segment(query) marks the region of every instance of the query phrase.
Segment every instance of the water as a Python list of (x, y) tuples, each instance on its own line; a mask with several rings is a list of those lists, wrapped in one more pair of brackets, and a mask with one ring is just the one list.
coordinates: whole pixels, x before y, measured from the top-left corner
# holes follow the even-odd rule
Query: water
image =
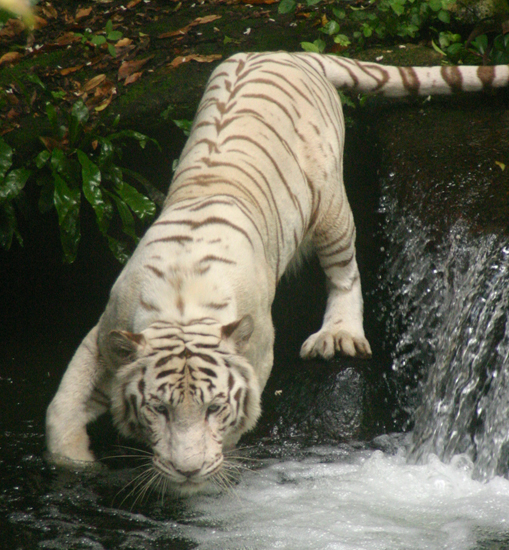
[(195, 514), (184, 531), (190, 538), (199, 542), (199, 548), (204, 550), (249, 548), (254, 549), (278, 548), (300, 550), (399, 550), (450, 549), (465, 550), (481, 547), (488, 537), (509, 545), (509, 481), (497, 477), (486, 484), (471, 480), (472, 464), (465, 456), (456, 456), (450, 465), (445, 465), (436, 457), (430, 456), (426, 465), (408, 465), (402, 446), (393, 457), (380, 451), (355, 450), (346, 448), (321, 447), (308, 450), (300, 459), (272, 461), (260, 470), (244, 477), (234, 497), (203, 498), (191, 503)]
[[(393, 446), (395, 455), (359, 445), (322, 446), (304, 450), (287, 447), (285, 458), (267, 458), (267, 447), (252, 472), (246, 472), (232, 494), (199, 496), (183, 501), (162, 503), (155, 495), (131, 509), (132, 502), (122, 502), (125, 493), (116, 494), (135, 473), (128, 468), (98, 475), (44, 473), (42, 487), (33, 487), (31, 506), (11, 512), (6, 517), (19, 533), (12, 540), (3, 532), (4, 548), (93, 549), (150, 549), (261, 550), (276, 548), (298, 550), (455, 550), (509, 548), (509, 481), (497, 476), (485, 484), (471, 478), (473, 463), (465, 456), (456, 456), (447, 466), (435, 456), (429, 456), (426, 464), (408, 465), (405, 454), (408, 441), (401, 435), (383, 436), (382, 447)], [(21, 466), (33, 472), (44, 468), (36, 457), (26, 457)]]
[(432, 452), (448, 463), (455, 454), (466, 453), (474, 462), (473, 476), (478, 479), (490, 479), (494, 476), (507, 474), (509, 453), (509, 383), (507, 367), (509, 355), (509, 327), (506, 322), (509, 305), (509, 239), (504, 235), (473, 232), (464, 221), (458, 221), (444, 234), (438, 235), (430, 228), (423, 225), (413, 213), (400, 216), (388, 216), (393, 252), (384, 283), (391, 287), (391, 304), (388, 331), (399, 335), (393, 354), (393, 370), (399, 382), (400, 400), (414, 426), (411, 460), (419, 462)]

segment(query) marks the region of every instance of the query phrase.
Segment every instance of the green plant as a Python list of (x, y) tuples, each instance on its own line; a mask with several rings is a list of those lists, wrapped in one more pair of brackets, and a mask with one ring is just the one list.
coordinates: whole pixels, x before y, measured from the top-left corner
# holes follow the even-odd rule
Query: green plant
[(83, 196), (93, 210), (98, 228), (107, 240), (110, 249), (119, 261), (124, 262), (129, 258), (129, 245), (116, 235), (116, 226), (136, 244), (138, 240), (135, 217), (142, 221), (150, 220), (156, 214), (156, 206), (152, 200), (126, 181), (127, 177), (146, 187), (150, 193), (150, 184), (137, 173), (119, 166), (118, 161), (121, 157), (123, 143), (128, 139), (134, 139), (143, 148), (149, 140), (147, 136), (131, 130), (117, 131), (118, 117), (113, 125), (113, 132), (101, 136), (98, 122), (89, 126), (89, 111), (81, 100), (75, 103), (70, 112), (62, 116), (51, 102), (46, 104), (46, 114), (52, 130), (50, 136), (39, 138), (44, 147), (31, 162), (31, 170), (21, 169), (8, 171), (12, 163), (12, 149), (0, 139), (0, 213), (0, 245), (9, 249), (14, 234), (22, 245), (17, 223), (15, 205), (29, 178), (39, 187), (38, 209), (44, 214), (55, 208), (58, 218), (64, 261), (70, 263), (75, 260), (81, 236), (80, 221), (80, 212)]
[(25, 168), (12, 169), (12, 165), (13, 149), (2, 139), (0, 139), (0, 246), (8, 250), (11, 246), (14, 235), (22, 246), (23, 240), (18, 228), (15, 205), (20, 208), (23, 197), (22, 195), (25, 185), (31, 174), (31, 171)]
[[(334, 42), (343, 47), (350, 45), (351, 39), (342, 31), (342, 27), (348, 28), (352, 38), (359, 46), (363, 46), (367, 39), (375, 38), (380, 40), (389, 37), (414, 38), (418, 36), (423, 26), (437, 23), (448, 24), (450, 20), (450, 9), (455, 0), (369, 0), (354, 3), (343, 0), (337, 0), (330, 17), (320, 28), (320, 32), (333, 38)], [(293, 0), (281, 0), (279, 7), (279, 13), (288, 13), (296, 9), (298, 3)], [(308, 7), (317, 4), (322, 0), (307, 0)]]
[(112, 57), (116, 57), (116, 49), (114, 43), (121, 39), (123, 35), (122, 32), (113, 30), (113, 25), (111, 20), (108, 20), (105, 27), (104, 34), (94, 34), (88, 29), (83, 33), (75, 33), (77, 37), (81, 37), (82, 44), (89, 44), (95, 47), (99, 47), (106, 44), (108, 51)]

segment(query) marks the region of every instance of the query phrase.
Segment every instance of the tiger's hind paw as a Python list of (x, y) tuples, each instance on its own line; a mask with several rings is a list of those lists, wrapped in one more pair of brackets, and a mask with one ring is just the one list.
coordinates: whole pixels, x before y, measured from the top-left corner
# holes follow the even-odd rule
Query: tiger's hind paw
[(304, 343), (301, 348), (300, 355), (302, 359), (309, 359), (320, 356), (326, 359), (332, 359), (336, 352), (346, 356), (364, 358), (370, 358), (372, 355), (370, 344), (364, 336), (359, 336), (355, 337), (346, 331), (339, 331), (334, 334), (326, 330), (322, 330), (310, 336)]

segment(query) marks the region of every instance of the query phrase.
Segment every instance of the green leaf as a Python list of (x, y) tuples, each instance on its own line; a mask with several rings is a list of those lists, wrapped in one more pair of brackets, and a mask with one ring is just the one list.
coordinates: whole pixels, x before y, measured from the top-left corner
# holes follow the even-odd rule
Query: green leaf
[(307, 2), (307, 6), (309, 7), (315, 5), (316, 5), (322, 1), (323, 0), (306, 0)]
[(177, 127), (181, 129), (186, 136), (189, 136), (190, 134), (191, 129), (193, 121), (191, 120), (187, 120), (184, 119), (180, 120), (173, 120), (173, 121)]
[(294, 11), (296, 7), (297, 3), (295, 0), (281, 0), (278, 7), (278, 13), (281, 14), (286, 14)]
[(129, 257), (129, 253), (125, 244), (110, 236), (107, 236), (108, 243), (109, 247), (113, 254), (120, 263), (124, 264), (128, 261)]
[(0, 138), (0, 179), (3, 179), (5, 175), (9, 169), (12, 165), (12, 156), (13, 152), (11, 147), (3, 140), (5, 139)]
[(300, 45), (302, 49), (308, 52), (319, 53), (319, 49), (314, 43), (306, 42), (301, 42)]
[(139, 132), (131, 130), (122, 130), (124, 131), (117, 132), (108, 136), (111, 141), (119, 140), (127, 138), (132, 138), (139, 142), (140, 148), (144, 149), (147, 143), (152, 142), (160, 151), (161, 149), (160, 144), (156, 140), (145, 135)]
[(371, 36), (373, 32), (373, 28), (369, 25), (370, 24), (364, 23), (362, 27), (362, 31), (364, 36), (367, 38)]
[(123, 35), (122, 32), (118, 31), (109, 31), (106, 36), (107, 40), (112, 41), (117, 41), (121, 39)]
[(51, 125), (53, 131), (55, 135), (60, 136), (61, 132), (58, 123), (58, 119), (56, 110), (52, 103), (48, 102), (46, 104), (46, 114)]
[(116, 58), (117, 56), (116, 48), (115, 47), (113, 44), (108, 43), (108, 47), (107, 45), (108, 51), (113, 58)]
[(447, 24), (451, 23), (450, 22), (450, 14), (449, 12), (444, 10), (440, 10), (437, 15), (438, 19), (443, 22)]
[(45, 85), (37, 75), (33, 74), (28, 74), (26, 77), (29, 81), (40, 86), (43, 90), (46, 90), (46, 86)]
[(331, 36), (336, 34), (339, 32), (340, 28), (339, 24), (336, 21), (332, 20), (325, 25), (320, 29), (320, 31)]
[(88, 121), (89, 117), (89, 111), (87, 107), (81, 99), (73, 104), (71, 112), (71, 117), (79, 123), (84, 125)]
[(346, 14), (345, 10), (338, 8), (333, 8), (333, 10), (332, 10), (335, 17), (340, 20), (345, 19), (346, 15)]
[(115, 190), (119, 195), (137, 216), (140, 220), (153, 217), (156, 212), (156, 205), (147, 197), (128, 184), (124, 182), (121, 186), (117, 186)]
[(113, 24), (111, 20), (112, 19), (108, 20), (105, 26), (105, 29), (106, 33), (109, 33), (113, 31)]
[(110, 197), (114, 200), (121, 219), (122, 225), (122, 231), (129, 236), (137, 243), (139, 239), (135, 231), (134, 219), (128, 206), (124, 200), (119, 196), (112, 193), (108, 193)]
[(102, 167), (109, 163), (113, 158), (115, 149), (109, 138), (99, 138), (100, 150), (98, 160), (98, 165)]
[(11, 246), (13, 236), (15, 235), (21, 247), (23, 245), (23, 241), (18, 229), (16, 216), (14, 207), (12, 203), (8, 202), (0, 206), (0, 245), (4, 250), (9, 250)]
[(0, 205), (4, 202), (9, 201), (17, 197), (25, 185), (32, 172), (24, 168), (19, 168), (9, 171), (1, 183), (0, 184)]
[(458, 55), (462, 52), (464, 48), (463, 44), (455, 43), (447, 47), (446, 52), (448, 56), (454, 57)]
[(442, 0), (428, 0), (428, 4), (433, 11), (437, 12), (441, 10), (442, 8)]
[(72, 148), (76, 146), (84, 130), (84, 126), (89, 118), (89, 110), (81, 99), (74, 103), (71, 110), (69, 126), (69, 143)]
[(434, 41), (433, 39), (432, 41), (432, 46), (435, 51), (436, 51), (440, 54), (444, 56), (446, 56), (446, 54), (443, 50), (438, 47)]
[(76, 257), (78, 245), (81, 237), (79, 219), (80, 197), (80, 193), (79, 189), (70, 189), (62, 177), (54, 172), (54, 204), (58, 215), (61, 241), (64, 254), (64, 261), (68, 263), (72, 263)]
[[(391, 7), (395, 14), (399, 16), (400, 16), (404, 13), (405, 9), (400, 3), (393, 2), (392, 4), (391, 2)], [(370, 36), (368, 35), (364, 34), (366, 35), (364, 36)]]
[(91, 161), (83, 151), (78, 150), (77, 155), (82, 168), (82, 176), (83, 194), (95, 211), (98, 227), (104, 235), (108, 229), (109, 223), (106, 206), (101, 187), (101, 172), (97, 165)]
[(477, 36), (473, 41), (472, 39), (471, 46), (472, 46), (482, 55), (484, 55), (488, 48), (488, 39), (487, 35), (483, 34), (484, 35)]
[(325, 50), (326, 44), (323, 40), (319, 39), (318, 39), (313, 42), (314, 43), (305, 42), (301, 42), (301, 47), (306, 51), (317, 53), (321, 53)]
[(37, 183), (41, 187), (41, 191), (38, 202), (38, 207), (40, 212), (44, 214), (50, 211), (54, 206), (54, 179), (48, 174), (43, 175), (45, 176), (39, 178)]
[(95, 35), (90, 38), (90, 42), (95, 46), (100, 46), (106, 43), (106, 37), (101, 35)]
[(39, 169), (43, 168), (51, 157), (51, 153), (47, 150), (42, 150), (37, 156), (35, 160), (36, 167)]
[(111, 164), (108, 168), (107, 173), (108, 176), (113, 182), (116, 186), (122, 186), (124, 182), (122, 169), (116, 165), (115, 164)]
[(342, 34), (339, 34), (334, 37), (334, 42), (340, 45), (341, 46), (346, 47), (350, 45), (351, 43), (349, 39), (346, 35)]

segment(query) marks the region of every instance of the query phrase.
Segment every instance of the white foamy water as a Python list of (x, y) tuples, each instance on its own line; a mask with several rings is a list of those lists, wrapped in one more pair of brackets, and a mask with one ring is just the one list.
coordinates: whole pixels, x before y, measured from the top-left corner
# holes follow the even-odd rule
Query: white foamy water
[(360, 550), (463, 550), (482, 548), (509, 548), (509, 480), (497, 476), (485, 484), (471, 479), (472, 462), (464, 456), (458, 456), (447, 466), (432, 455), (427, 464), (408, 465), (402, 451), (393, 456), (377, 451), (354, 451), (347, 453), (323, 447), (312, 449), (308, 456), (298, 460), (271, 461), (258, 471), (245, 474), (233, 495), (198, 497), (190, 503), (194, 513), (183, 529), (184, 536), (198, 543), (201, 550), (225, 549)]

